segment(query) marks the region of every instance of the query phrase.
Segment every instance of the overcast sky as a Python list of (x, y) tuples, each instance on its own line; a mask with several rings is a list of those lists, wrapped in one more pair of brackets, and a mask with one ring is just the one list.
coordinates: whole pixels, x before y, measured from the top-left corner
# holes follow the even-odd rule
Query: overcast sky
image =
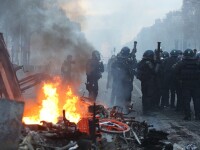
[(130, 41), (137, 36), (142, 27), (145, 27), (153, 25), (156, 19), (160, 18), (164, 18), (169, 11), (180, 10), (182, 5), (182, 0), (77, 0), (83, 11), (84, 15), (84, 22), (80, 21), (81, 23), (82, 29), (86, 36), (88, 40), (96, 49), (101, 51), (104, 57), (111, 55), (111, 51), (115, 46), (118, 52), (121, 48), (121, 46)]

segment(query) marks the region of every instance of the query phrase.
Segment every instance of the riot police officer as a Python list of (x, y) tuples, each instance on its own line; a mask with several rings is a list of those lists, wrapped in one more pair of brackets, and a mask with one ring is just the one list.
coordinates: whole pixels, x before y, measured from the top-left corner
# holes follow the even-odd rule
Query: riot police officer
[[(175, 89), (177, 96), (176, 112), (177, 111), (184, 111), (184, 103), (182, 99), (182, 93), (181, 84), (176, 77), (175, 81), (176, 87), (176, 91)], [(183, 52), (180, 50), (178, 50), (178, 61), (177, 62), (182, 60), (183, 56)]]
[(164, 107), (168, 107), (169, 105), (169, 91), (171, 96), (170, 101), (170, 107), (173, 108), (175, 107), (175, 94), (176, 84), (175, 80), (176, 80), (172, 67), (176, 62), (177, 64), (179, 52), (176, 50), (172, 50), (170, 53), (170, 57), (165, 60), (163, 64), (163, 84), (164, 88), (163, 99), (161, 106)]
[(141, 81), (142, 99), (142, 103), (143, 111), (144, 113), (149, 110), (150, 110), (154, 107), (155, 101), (156, 90), (155, 86), (156, 82), (156, 65), (154, 59), (154, 51), (152, 50), (148, 50), (144, 52), (142, 60), (138, 63), (137, 70), (137, 78)]
[(161, 61), (157, 76), (156, 75), (157, 80), (156, 78), (157, 84), (157, 89), (158, 93), (157, 91), (158, 99), (157, 97), (158, 101), (157, 103), (158, 107), (160, 104), (162, 109), (163, 108), (165, 104), (165, 100), (164, 96), (165, 88), (164, 75), (165, 77), (164, 71), (164, 67), (166, 59), (169, 58), (169, 53), (167, 51), (163, 51), (161, 55)]
[(183, 54), (183, 59), (175, 65), (175, 68), (176, 74), (181, 84), (182, 92), (182, 96), (184, 103), (184, 113), (185, 115), (184, 120), (191, 120), (191, 114), (190, 105), (191, 99), (193, 99), (195, 114), (195, 119), (199, 120), (200, 118), (200, 108), (199, 110), (200, 97), (199, 88), (200, 90), (199, 83), (199, 65), (195, 57), (195, 54), (193, 50), (191, 49), (186, 49)]
[(127, 47), (123, 47), (120, 52), (117, 56), (115, 61), (112, 66), (112, 70), (114, 77), (115, 90), (116, 94), (117, 104), (121, 106), (124, 106), (125, 111), (128, 111), (128, 107), (131, 102), (131, 93), (133, 89), (133, 79), (134, 73), (133, 75), (134, 69), (133, 64), (134, 62), (130, 54), (130, 49)]
[(88, 90), (89, 94), (89, 98), (93, 99), (91, 100), (96, 100), (98, 93), (98, 81), (102, 76), (103, 71), (104, 73), (104, 68), (103, 63), (99, 60), (101, 60), (100, 55), (100, 53), (96, 50), (92, 52), (92, 58), (88, 60), (86, 67), (86, 73), (87, 77), (86, 88)]

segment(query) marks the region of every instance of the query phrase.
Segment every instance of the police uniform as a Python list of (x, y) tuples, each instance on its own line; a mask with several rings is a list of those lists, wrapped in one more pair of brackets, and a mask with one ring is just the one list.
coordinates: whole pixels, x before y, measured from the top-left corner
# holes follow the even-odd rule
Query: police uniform
[(89, 98), (93, 99), (91, 100), (96, 100), (98, 93), (98, 81), (102, 76), (103, 71), (104, 73), (104, 67), (102, 62), (100, 62), (100, 55), (98, 51), (93, 51), (92, 54), (92, 59), (89, 59), (86, 65), (86, 73), (87, 77), (86, 88), (88, 90), (89, 94)]
[(142, 98), (142, 102), (143, 112), (145, 112), (152, 109), (155, 105), (156, 93), (156, 86), (155, 88), (156, 80), (156, 70), (155, 72), (156, 65), (154, 61), (154, 52), (151, 50), (147, 50), (143, 55), (143, 59), (138, 63), (137, 70), (137, 77), (141, 82)]
[(157, 95), (157, 100), (156, 105), (159, 106), (161, 105), (161, 107), (165, 106), (164, 101), (164, 89), (165, 91), (164, 77), (165, 73), (164, 75), (164, 67), (166, 59), (169, 58), (169, 53), (166, 51), (164, 51), (161, 56), (162, 60), (161, 58), (161, 61), (158, 71), (156, 78), (158, 79), (156, 79), (157, 85), (157, 92), (158, 90)]
[(128, 107), (131, 102), (131, 94), (133, 89), (133, 85), (134, 67), (134, 59), (131, 57), (130, 50), (128, 47), (123, 47), (121, 51), (117, 56), (115, 61), (112, 66), (112, 69), (114, 77), (115, 91), (117, 103), (117, 105), (124, 106), (125, 111), (128, 111)]
[(163, 103), (160, 105), (165, 106), (167, 106), (168, 108), (169, 104), (169, 91), (171, 96), (170, 99), (170, 105), (173, 109), (175, 106), (175, 101), (176, 85), (176, 80), (174, 72), (172, 68), (172, 67), (176, 62), (177, 64), (178, 58), (178, 51), (176, 50), (172, 50), (170, 53), (170, 57), (165, 60), (163, 64), (163, 84), (164, 88), (163, 99)]
[(184, 111), (185, 115), (184, 120), (191, 120), (191, 115), (190, 104), (192, 98), (193, 100), (195, 113), (195, 117), (198, 121), (200, 118), (200, 110), (199, 105), (200, 101), (200, 97), (199, 88), (200, 90), (199, 83), (200, 74), (199, 71), (199, 65), (197, 61), (194, 56), (195, 56), (194, 52), (190, 49), (188, 49), (184, 51), (183, 55), (184, 55), (182, 60), (175, 65), (175, 71), (181, 85), (182, 91), (182, 96), (184, 104)]

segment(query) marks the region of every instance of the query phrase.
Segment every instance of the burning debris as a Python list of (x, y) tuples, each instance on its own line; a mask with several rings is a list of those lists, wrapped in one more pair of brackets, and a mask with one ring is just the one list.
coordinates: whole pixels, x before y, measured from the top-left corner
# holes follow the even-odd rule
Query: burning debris
[[(143, 149), (147, 148), (154, 149), (164, 149), (166, 146), (169, 150), (170, 144), (162, 142), (167, 139), (167, 134), (163, 132), (154, 130), (149, 128), (150, 126), (146, 122), (142, 122), (136, 121), (134, 117), (129, 117), (128, 114), (124, 115), (121, 111), (121, 109), (119, 106), (115, 106), (112, 108), (106, 108), (102, 105), (93, 105), (92, 103), (88, 104), (83, 97), (79, 97), (79, 101), (85, 101), (87, 107), (86, 114), (82, 115), (81, 111), (78, 116), (80, 117), (78, 121), (70, 118), (75, 116), (71, 113), (67, 113), (67, 109), (63, 111), (62, 118), (60, 117), (57, 121), (57, 123), (42, 121), (40, 122), (41, 124), (32, 125), (28, 124), (24, 124), (24, 128), (23, 133), (24, 137), (20, 148), (29, 145), (24, 144), (24, 140), (31, 136), (32, 139), (38, 139), (28, 143), (35, 149), (39, 148), (44, 149), (68, 149), (65, 147), (77, 147), (77, 149), (82, 149), (79, 142), (87, 143), (87, 149), (92, 147), (96, 147), (96, 149), (106, 149), (105, 143), (113, 143), (112, 149), (128, 150), (135, 149)], [(95, 122), (93, 114), (92, 114), (95, 110)], [(43, 144), (40, 144), (41, 140), (37, 140), (42, 138)], [(68, 94), (71, 95), (72, 95), (70, 90)], [(72, 117), (66, 117), (68, 114)], [(73, 102), (77, 102), (75, 98)], [(74, 108), (73, 111), (77, 109)], [(39, 136), (41, 138), (36, 138)]]
[(167, 139), (167, 134), (159, 131), (149, 130), (149, 125), (145, 122), (139, 122), (133, 117), (129, 117), (129, 114), (123, 114), (123, 110), (120, 106), (115, 106), (112, 108), (106, 108), (105, 106), (98, 104), (94, 104), (88, 97), (77, 97), (69, 86), (65, 88), (62, 84), (60, 78), (56, 77), (51, 81), (44, 83), (40, 91), (39, 100), (42, 106), (32, 109), (38, 109), (38, 114), (31, 114), (29, 110), (25, 112), (25, 116), (23, 117), (24, 125), (22, 132), (22, 140), (19, 148), (20, 150), (28, 148), (49, 150), (54, 149), (66, 149), (69, 147), (76, 147), (73, 149), (83, 149), (80, 143), (84, 143), (88, 149), (93, 147), (105, 149), (105, 143), (116, 143), (112, 145), (112, 149), (142, 149), (146, 147), (151, 148), (159, 147), (162, 148), (166, 146), (162, 141)]
[[(44, 83), (40, 94), (39, 101), (42, 104), (35, 108), (31, 108), (37, 113), (35, 114), (31, 114), (30, 110), (25, 110), (25, 116), (22, 120), (27, 124), (40, 124), (40, 121), (45, 121), (55, 123), (57, 123), (60, 116), (62, 116), (62, 110), (66, 110), (65, 115), (68, 120), (72, 122), (77, 123), (79, 122), (81, 117), (83, 117), (88, 114), (84, 113), (87, 111), (88, 104), (81, 101), (79, 99), (76, 95), (74, 95), (71, 88), (70, 87), (66, 87), (67, 90), (65, 91), (60, 78), (56, 76), (52, 82)], [(38, 113), (34, 110), (38, 110), (39, 113)]]

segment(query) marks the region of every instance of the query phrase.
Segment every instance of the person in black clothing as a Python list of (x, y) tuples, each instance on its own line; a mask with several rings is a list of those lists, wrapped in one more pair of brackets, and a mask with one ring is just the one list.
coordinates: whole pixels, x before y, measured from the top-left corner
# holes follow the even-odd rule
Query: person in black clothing
[(121, 106), (125, 106), (123, 107), (125, 111), (128, 111), (128, 108), (131, 102), (131, 93), (133, 89), (133, 85), (134, 67), (134, 61), (131, 56), (130, 49), (127, 47), (123, 47), (121, 50), (121, 51), (117, 56), (115, 61), (113, 62), (112, 67), (112, 71), (114, 79), (115, 89), (116, 97), (117, 101), (117, 105)]
[(144, 52), (142, 60), (138, 63), (137, 70), (137, 77), (141, 82), (142, 97), (142, 101), (143, 113), (144, 113), (150, 110), (154, 107), (156, 92), (156, 64), (154, 60), (154, 51), (152, 50), (148, 50)]
[(100, 54), (99, 52), (95, 50), (95, 51), (92, 52), (92, 58), (88, 60), (86, 67), (86, 73), (87, 77), (86, 88), (88, 90), (89, 94), (89, 98), (90, 98), (95, 101), (97, 97), (98, 93), (98, 81), (102, 76), (103, 71), (104, 73), (104, 66), (102, 62), (101, 63), (100, 59), (101, 61)]
[[(177, 97), (176, 111), (184, 111), (184, 103), (182, 97), (182, 93), (181, 84), (176, 77), (175, 81), (176, 89), (175, 89), (177, 96)], [(178, 61), (177, 62), (182, 60), (183, 54), (184, 53), (180, 50), (178, 50), (179, 55), (178, 56)]]
[(171, 108), (175, 108), (175, 98), (176, 80), (175, 75), (173, 71), (172, 67), (176, 62), (177, 64), (178, 58), (178, 54), (180, 53), (176, 50), (172, 50), (170, 53), (170, 57), (166, 59), (163, 63), (163, 87), (164, 85), (163, 90), (164, 88), (163, 93), (163, 100), (161, 104), (162, 107), (168, 107), (169, 105), (169, 91), (171, 96), (170, 99), (170, 106)]
[(199, 110), (200, 102), (200, 94), (199, 92), (200, 88), (199, 84), (200, 76), (200, 69), (199, 64), (195, 56), (195, 54), (193, 50), (191, 49), (186, 49), (183, 54), (183, 59), (177, 63), (174, 67), (176, 74), (178, 79), (181, 84), (183, 100), (184, 102), (184, 113), (185, 115), (184, 120), (191, 120), (191, 114), (190, 105), (191, 99), (193, 99), (195, 114), (195, 118), (196, 120), (200, 120), (200, 108)]
[(157, 106), (161, 106), (162, 109), (164, 105), (164, 93), (165, 89), (164, 76), (165, 76), (164, 71), (164, 65), (167, 58), (169, 58), (169, 53), (167, 51), (163, 51), (161, 55), (161, 61), (160, 65), (156, 78), (157, 78), (156, 80), (158, 85), (157, 86), (157, 92), (158, 90), (157, 95), (157, 100), (158, 98), (157, 102)]

